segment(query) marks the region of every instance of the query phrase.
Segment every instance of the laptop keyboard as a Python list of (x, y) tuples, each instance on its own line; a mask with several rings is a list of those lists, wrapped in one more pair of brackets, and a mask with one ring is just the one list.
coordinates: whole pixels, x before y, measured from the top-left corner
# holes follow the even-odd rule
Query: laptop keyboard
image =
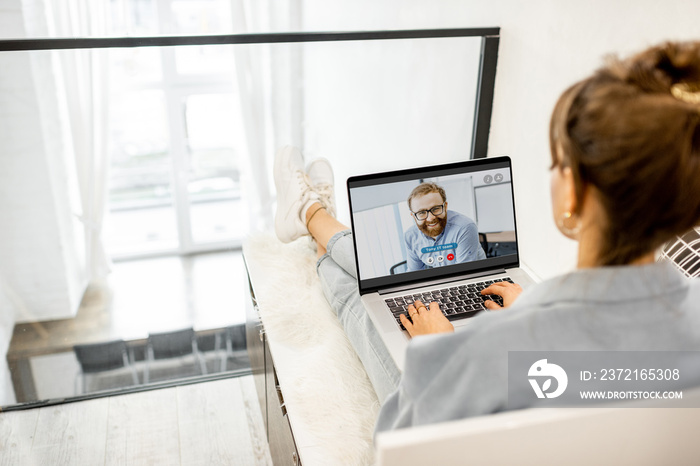
[(407, 307), (415, 301), (419, 300), (426, 305), (432, 302), (437, 302), (444, 315), (450, 320), (456, 320), (473, 317), (480, 312), (485, 310), (484, 301), (491, 300), (503, 306), (502, 297), (495, 295), (481, 295), (480, 292), (492, 284), (504, 281), (513, 283), (509, 276), (495, 280), (490, 280), (426, 292), (385, 299), (385, 302), (390, 309), (396, 321), (403, 331), (405, 329), (400, 320), (400, 314), (405, 314), (408, 318)]

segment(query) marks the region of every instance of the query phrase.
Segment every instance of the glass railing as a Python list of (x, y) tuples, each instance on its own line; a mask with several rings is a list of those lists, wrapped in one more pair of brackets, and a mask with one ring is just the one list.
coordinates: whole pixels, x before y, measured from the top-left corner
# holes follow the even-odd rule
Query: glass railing
[[(0, 325), (0, 347), (6, 351), (9, 370), (0, 385), (13, 388), (1, 394), (0, 406), (34, 406), (41, 402), (113, 393), (245, 373), (247, 361), (239, 330), (246, 317), (235, 312), (243, 309), (244, 271), (237, 248), (248, 233), (271, 226), (274, 202), (271, 165), (275, 149), (287, 144), (300, 146), (308, 157), (326, 157), (334, 165), (340, 220), (348, 218), (344, 179), (357, 174), (486, 157), (498, 47), (498, 28), (428, 30), (251, 34), (142, 36), (8, 39), (0, 41), (1, 83), (0, 173), (5, 194), (0, 200), (0, 211), (8, 234), (0, 244), (0, 290), (5, 316)], [(159, 356), (153, 336), (174, 330), (187, 331), (177, 352)], [(185, 19), (193, 2), (179, 2)], [(137, 24), (131, 32), (148, 32), (147, 26)]]

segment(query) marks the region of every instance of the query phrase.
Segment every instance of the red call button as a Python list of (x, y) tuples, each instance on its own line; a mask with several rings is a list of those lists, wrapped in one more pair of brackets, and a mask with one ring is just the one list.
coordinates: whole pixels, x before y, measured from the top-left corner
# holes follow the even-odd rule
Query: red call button
[(450, 261), (454, 260), (454, 254), (451, 254), (451, 253), (447, 255), (447, 260)]

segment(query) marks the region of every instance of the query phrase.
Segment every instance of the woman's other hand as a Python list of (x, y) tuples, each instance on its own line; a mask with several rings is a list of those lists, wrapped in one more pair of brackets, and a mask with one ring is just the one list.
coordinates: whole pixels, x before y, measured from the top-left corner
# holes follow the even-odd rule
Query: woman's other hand
[(412, 338), (413, 336), (420, 335), (453, 332), (455, 328), (443, 314), (436, 302), (432, 302), (428, 307), (418, 300), (411, 304), (406, 308), (411, 320), (404, 314), (400, 314), (400, 320)]
[(484, 303), (485, 307), (490, 310), (498, 310), (510, 306), (522, 292), (522, 288), (520, 285), (504, 281), (495, 283), (494, 283), (481, 291), (481, 295), (496, 295), (501, 297), (503, 301), (503, 307), (491, 300), (486, 300)]

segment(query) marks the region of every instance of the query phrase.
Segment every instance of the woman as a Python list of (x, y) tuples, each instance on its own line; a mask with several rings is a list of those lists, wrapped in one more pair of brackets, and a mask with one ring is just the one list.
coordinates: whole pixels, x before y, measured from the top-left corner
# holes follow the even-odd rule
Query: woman
[[(376, 428), (383, 430), (474, 416), (506, 409), (508, 351), (566, 350), (613, 351), (700, 350), (700, 285), (683, 278), (668, 262), (654, 262), (655, 251), (666, 242), (700, 223), (700, 42), (663, 44), (623, 61), (615, 60), (565, 91), (554, 108), (550, 127), (551, 165), (551, 193), (554, 219), (561, 233), (579, 242), (577, 270), (534, 286), (522, 294), (519, 286), (501, 283), (490, 286), (482, 293), (502, 295), (506, 311), (485, 313), (475, 318), (472, 324), (456, 334), (435, 303), (417, 303), (402, 320), (410, 335), (440, 334), (413, 339), (408, 346), (403, 376), (398, 372), (360, 303), (356, 282), (351, 233), (333, 217), (332, 172), (326, 160), (314, 161), (305, 174), (300, 153), (288, 147), (277, 156), (275, 172), (279, 203), (275, 228), (281, 240), (288, 241), (309, 233), (316, 242), (319, 257), (318, 270), (326, 294), (366, 368), (383, 405)], [(492, 310), (500, 306), (487, 302)]]

